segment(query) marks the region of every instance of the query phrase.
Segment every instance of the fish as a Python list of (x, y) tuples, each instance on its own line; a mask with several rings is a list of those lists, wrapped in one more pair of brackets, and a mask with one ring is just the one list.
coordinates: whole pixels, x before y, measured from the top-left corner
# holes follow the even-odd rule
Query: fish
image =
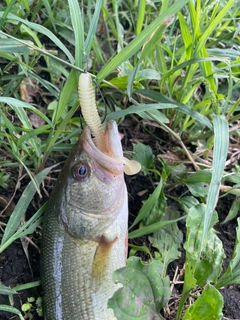
[(123, 285), (113, 282), (113, 271), (125, 266), (127, 257), (128, 197), (124, 176), (123, 151), (116, 121), (111, 120), (107, 122), (104, 134), (105, 152), (99, 150), (93, 140), (90, 129), (87, 125), (71, 151), (58, 178), (45, 213), (42, 229), (41, 262), (41, 278), (43, 290), (43, 304), (45, 320), (115, 320), (114, 312), (108, 305), (108, 300)]

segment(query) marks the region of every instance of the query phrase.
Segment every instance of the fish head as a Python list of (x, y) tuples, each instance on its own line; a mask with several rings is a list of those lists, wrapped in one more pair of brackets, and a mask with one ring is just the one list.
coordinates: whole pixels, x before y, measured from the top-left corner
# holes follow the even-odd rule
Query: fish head
[(54, 194), (52, 198), (52, 205), (56, 206), (55, 210), (58, 214), (58, 221), (67, 232), (72, 236), (78, 239), (86, 241), (100, 237), (104, 232), (114, 221), (121, 212), (122, 208), (126, 208), (127, 196), (126, 188), (124, 180), (124, 165), (120, 159), (123, 155), (120, 137), (118, 131), (117, 124), (113, 121), (108, 121), (106, 127), (104, 136), (106, 148), (106, 153), (101, 152), (95, 145), (88, 126), (85, 127), (78, 141), (71, 151), (58, 179)]

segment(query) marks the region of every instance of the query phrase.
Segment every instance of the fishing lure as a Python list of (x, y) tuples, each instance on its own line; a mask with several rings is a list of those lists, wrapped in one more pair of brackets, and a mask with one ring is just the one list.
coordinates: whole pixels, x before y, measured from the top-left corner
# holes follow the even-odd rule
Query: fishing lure
[[(106, 153), (106, 149), (104, 137), (104, 130), (101, 124), (101, 121), (98, 112), (95, 99), (95, 93), (94, 88), (92, 84), (92, 79), (90, 73), (82, 73), (79, 78), (79, 82), (78, 91), (82, 114), (85, 120), (91, 131), (93, 138), (94, 143), (101, 152)], [(131, 175), (135, 174), (140, 171), (141, 167), (140, 163), (134, 160), (130, 160), (125, 157), (120, 157), (116, 155), (112, 156), (120, 160), (124, 165), (124, 171), (127, 175)]]

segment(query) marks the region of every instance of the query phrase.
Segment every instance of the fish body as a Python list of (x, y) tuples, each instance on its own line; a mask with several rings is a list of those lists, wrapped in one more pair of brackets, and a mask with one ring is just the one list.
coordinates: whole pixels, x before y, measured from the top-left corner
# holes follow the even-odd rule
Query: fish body
[(105, 130), (105, 137), (106, 153), (102, 153), (95, 145), (92, 139), (90, 129), (86, 126), (77, 144), (73, 148), (60, 174), (49, 201), (48, 207), (45, 213), (43, 226), (41, 264), (42, 276), (41, 274), (44, 296), (44, 308), (45, 320), (115, 320), (113, 310), (107, 307), (108, 300), (121, 285), (113, 282), (112, 275), (115, 270), (124, 266), (126, 258), (128, 210), (127, 192), (123, 174), (124, 165), (118, 158), (123, 156), (121, 143), (116, 123), (109, 120)]

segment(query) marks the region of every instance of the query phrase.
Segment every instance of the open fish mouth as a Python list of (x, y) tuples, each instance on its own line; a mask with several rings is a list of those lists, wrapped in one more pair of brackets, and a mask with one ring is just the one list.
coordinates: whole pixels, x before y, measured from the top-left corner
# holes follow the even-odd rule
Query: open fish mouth
[(104, 141), (105, 149), (106, 150), (102, 151), (98, 149), (94, 142), (94, 138), (92, 137), (90, 128), (87, 125), (84, 129), (79, 141), (83, 148), (89, 155), (93, 159), (101, 165), (105, 169), (116, 175), (118, 175), (124, 172), (129, 175), (132, 175), (136, 173), (141, 170), (141, 165), (137, 161), (126, 159), (123, 155), (120, 136), (118, 130), (116, 122), (112, 120), (109, 120), (106, 125), (104, 136)]
[(121, 143), (116, 122), (112, 121), (108, 121), (105, 131), (104, 136), (106, 151), (107, 152), (103, 152), (97, 148), (92, 137), (90, 128), (87, 126), (85, 127), (81, 136), (79, 139), (79, 143), (80, 143), (84, 151), (103, 168), (107, 170), (116, 175), (123, 173), (124, 169), (124, 165), (122, 161), (123, 156)]

